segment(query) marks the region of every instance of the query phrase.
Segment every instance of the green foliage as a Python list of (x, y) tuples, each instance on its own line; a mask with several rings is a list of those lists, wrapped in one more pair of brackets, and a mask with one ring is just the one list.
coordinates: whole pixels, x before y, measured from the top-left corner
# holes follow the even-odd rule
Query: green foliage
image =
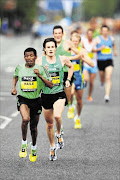
[(37, 0), (18, 0), (17, 3), (17, 11), (20, 18), (21, 16), (22, 21), (25, 23), (29, 23), (33, 22), (36, 17), (37, 13), (36, 15), (37, 11), (37, 5), (36, 7)]
[(113, 17), (114, 13), (118, 3), (118, 0), (84, 0), (82, 5), (84, 10), (84, 18), (87, 20), (92, 17), (95, 16), (93, 17), (97, 16), (108, 17)]

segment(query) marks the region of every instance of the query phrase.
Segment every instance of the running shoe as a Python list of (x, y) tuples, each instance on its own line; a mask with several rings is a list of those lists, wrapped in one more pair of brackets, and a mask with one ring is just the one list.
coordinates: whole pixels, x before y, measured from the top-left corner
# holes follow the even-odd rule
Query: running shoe
[(60, 135), (56, 135), (57, 141), (56, 148), (58, 149), (62, 149), (64, 146), (64, 141), (61, 135), (60, 133)]
[(108, 95), (106, 95), (105, 94), (104, 99), (106, 103), (110, 101), (110, 99)]
[(54, 147), (50, 147), (50, 151), (49, 160), (52, 161), (56, 160), (57, 158), (56, 152), (56, 148)]
[(88, 96), (87, 100), (90, 102), (94, 101), (92, 100), (94, 99), (90, 96)]
[(35, 162), (37, 158), (37, 150), (35, 149), (34, 151), (31, 147), (31, 155), (30, 153), (29, 158), (31, 162)]
[(69, 119), (73, 119), (74, 117), (74, 107), (69, 107), (69, 112), (68, 110), (67, 116)]
[(22, 144), (21, 146), (21, 150), (19, 152), (19, 157), (24, 158), (27, 156), (27, 148), (28, 144)]
[(80, 129), (82, 126), (80, 122), (80, 117), (79, 119), (76, 115), (74, 119), (75, 123), (74, 128), (76, 129)]

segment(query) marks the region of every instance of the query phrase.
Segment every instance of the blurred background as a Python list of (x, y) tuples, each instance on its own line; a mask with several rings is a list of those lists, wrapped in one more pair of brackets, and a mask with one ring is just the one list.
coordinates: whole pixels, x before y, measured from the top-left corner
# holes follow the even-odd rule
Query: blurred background
[[(120, 115), (119, 111), (120, 103), (120, 26), (120, 0), (0, 0), (0, 130), (2, 129), (0, 138), (1, 150), (1, 179), (6, 180), (34, 180), (45, 179), (49, 180), (53, 179), (86, 180), (120, 180), (119, 166), (120, 162), (118, 156), (119, 152), (120, 122)], [(34, 47), (37, 51), (38, 57), (42, 55), (43, 45), (44, 38), (52, 36), (52, 30), (54, 25), (62, 25), (65, 31), (65, 38), (69, 38), (72, 31), (77, 29), (81, 35), (85, 35), (88, 28), (92, 28), (94, 31), (94, 37), (100, 33), (100, 28), (103, 23), (110, 27), (111, 33), (114, 37), (118, 53), (118, 56), (113, 58), (114, 60), (114, 70), (112, 80), (111, 103), (107, 105), (103, 102), (104, 90), (100, 86), (99, 76), (98, 72), (95, 81), (94, 95), (95, 99), (92, 104), (87, 101), (88, 88), (85, 88), (83, 97), (84, 107), (81, 118), (83, 127), (80, 131), (73, 130), (74, 124), (73, 120), (68, 120), (66, 115), (67, 107), (63, 113), (63, 124), (65, 132), (65, 147), (63, 151), (65, 153), (58, 153), (58, 161), (54, 164), (48, 162), (48, 157), (49, 145), (47, 135), (45, 129), (46, 124), (45, 124), (43, 113), (40, 118), (40, 123), (38, 132), (38, 160), (34, 165), (28, 162), (28, 159), (22, 160), (18, 158), (18, 154), (21, 143), (21, 117), (16, 107), (16, 97), (11, 95), (12, 81), (14, 71), (17, 65), (24, 63), (24, 50), (29, 47)], [(30, 142), (30, 132), (27, 140)]]
[(60, 24), (64, 26), (72, 25), (76, 26), (80, 25), (83, 26), (83, 30), (84, 32), (89, 25), (89, 22), (94, 19), (98, 25), (98, 29), (101, 24), (105, 24), (109, 25), (112, 30), (116, 33), (120, 32), (120, 1), (118, 0), (100, 0), (102, 1), (97, 0), (93, 1), (89, 0), (53, 0), (0, 0), (0, 33), (7, 36), (18, 35), (26, 33), (34, 33), (34, 37), (45, 35), (51, 35), (52, 29), (52, 24)]

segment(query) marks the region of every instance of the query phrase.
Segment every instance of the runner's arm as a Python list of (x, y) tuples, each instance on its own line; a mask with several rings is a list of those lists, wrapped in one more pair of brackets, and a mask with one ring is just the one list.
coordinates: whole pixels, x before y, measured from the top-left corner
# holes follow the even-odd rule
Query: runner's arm
[(80, 59), (82, 60), (89, 65), (89, 66), (94, 67), (94, 63), (93, 62), (89, 56), (87, 52), (84, 48), (81, 48), (81, 52), (80, 50), (81, 55)]
[(70, 57), (62, 56), (61, 57), (62, 65), (64, 66), (65, 64), (68, 68), (69, 66), (68, 72), (68, 76), (66, 82), (66, 87), (69, 87), (70, 86), (70, 82), (73, 74), (73, 65), (69, 59), (70, 59)]
[(118, 55), (117, 50), (114, 39), (112, 36), (111, 38), (113, 42), (113, 48), (114, 56), (117, 56)]
[[(48, 80), (48, 77), (50, 80), (50, 77), (47, 71), (44, 67), (42, 67), (44, 72), (45, 73), (42, 72), (40, 73), (38, 69), (34, 69), (34, 73), (45, 83), (48, 87), (52, 89), (53, 88), (53, 84), (52, 81)], [(44, 76), (42, 74), (46, 74)], [(45, 76), (46, 76), (46, 77), (45, 78)]]
[(16, 86), (18, 79), (18, 77), (13, 77), (13, 84), (11, 93), (12, 95), (16, 95), (17, 93)]
[(99, 37), (96, 37), (93, 43), (92, 53), (93, 51), (94, 53), (100, 51), (105, 48), (105, 45), (103, 45), (99, 48), (96, 48), (96, 45), (100, 43), (100, 41)]

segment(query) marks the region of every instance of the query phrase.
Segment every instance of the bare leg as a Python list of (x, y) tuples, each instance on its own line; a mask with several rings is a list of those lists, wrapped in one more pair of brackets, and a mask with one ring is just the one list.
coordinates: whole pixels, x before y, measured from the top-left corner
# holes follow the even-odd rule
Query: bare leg
[(22, 137), (24, 141), (26, 141), (27, 135), (28, 124), (30, 120), (30, 110), (26, 104), (22, 104), (20, 107), (20, 111), (22, 118), (22, 122), (21, 126), (22, 132)]
[(61, 130), (62, 118), (62, 113), (64, 109), (65, 103), (65, 99), (60, 99), (56, 101), (53, 106), (54, 110), (54, 117), (56, 121), (57, 134), (61, 134)]
[(100, 79), (102, 86), (105, 82), (105, 72), (103, 71), (99, 71)]
[(37, 131), (37, 127), (39, 120), (39, 115), (31, 115), (30, 124), (30, 128), (32, 140), (32, 145), (35, 146), (36, 144), (37, 136), (38, 132)]
[(75, 94), (76, 94), (77, 104), (77, 112), (78, 116), (80, 116), (83, 104), (82, 101), (83, 93), (83, 89), (81, 90), (77, 90)]
[(108, 66), (105, 70), (106, 86), (105, 89), (106, 96), (107, 94), (109, 96), (110, 95), (111, 85), (112, 85), (111, 78), (113, 70), (113, 67), (112, 66)]
[(65, 92), (67, 97), (68, 103), (70, 103), (71, 95), (71, 87), (67, 87), (66, 89), (66, 86), (64, 90)]
[(89, 79), (89, 74), (87, 70), (85, 68), (83, 72), (84, 76), (85, 86), (87, 86), (87, 83)]
[(94, 73), (90, 73), (90, 83), (88, 96), (91, 96), (92, 94), (93, 88), (94, 80), (96, 76), (96, 74)]
[(43, 108), (44, 118), (45, 116), (46, 124), (47, 133), (50, 143), (51, 147), (55, 147), (54, 136), (53, 120), (53, 109), (49, 109), (47, 110)]

